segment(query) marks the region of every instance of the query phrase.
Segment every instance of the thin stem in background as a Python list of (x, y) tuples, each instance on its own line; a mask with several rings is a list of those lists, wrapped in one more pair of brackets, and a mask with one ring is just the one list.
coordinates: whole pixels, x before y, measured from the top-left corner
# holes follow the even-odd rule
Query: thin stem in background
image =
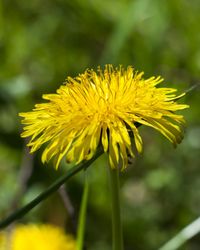
[(65, 184), (61, 185), (61, 186), (58, 191), (62, 199), (64, 206), (66, 209), (69, 215), (72, 217), (74, 216), (74, 207), (72, 205), (67, 192), (66, 189)]
[(25, 215), (27, 213), (41, 202), (46, 199), (47, 199), (49, 195), (50, 195), (54, 192), (63, 184), (69, 179), (73, 176), (79, 172), (84, 169), (86, 169), (103, 153), (103, 149), (99, 149), (93, 158), (87, 161), (72, 168), (64, 175), (57, 180), (49, 187), (43, 192), (34, 199), (29, 203), (23, 207), (19, 209), (18, 209), (12, 214), (0, 222), (0, 229), (2, 229), (9, 225), (13, 222), (19, 219)]
[(85, 176), (84, 189), (82, 198), (80, 211), (79, 216), (78, 226), (77, 239), (77, 250), (82, 250), (83, 248), (84, 243), (85, 227), (86, 221), (87, 205), (88, 201), (89, 187), (89, 183), (88, 183), (86, 171), (84, 172)]
[(174, 237), (163, 246), (158, 250), (175, 250), (179, 248), (179, 247), (185, 243), (190, 239), (196, 235), (196, 234), (200, 232), (200, 217), (193, 222), (187, 226), (182, 230)]
[(22, 159), (19, 173), (17, 183), (18, 181), (19, 185), (17, 192), (13, 195), (13, 199), (10, 206), (11, 210), (14, 210), (18, 208), (19, 202), (25, 193), (27, 189), (27, 183), (32, 173), (33, 169), (33, 155), (30, 154), (28, 148), (26, 147), (27, 141), (28, 140), (25, 140), (25, 144), (24, 146)]
[(74, 208), (71, 202), (70, 198), (66, 189), (66, 185), (64, 183), (63, 186), (62, 184), (58, 190), (58, 192), (63, 202), (65, 208), (70, 219), (69, 227), (71, 228), (71, 231), (74, 235), (76, 232), (76, 224), (77, 226), (76, 219), (74, 209)]
[(119, 168), (113, 169), (110, 166), (109, 168), (109, 178), (110, 182), (111, 198), (112, 218), (112, 238), (113, 236), (112, 243), (113, 241), (112, 249), (115, 250), (122, 250), (124, 249), (123, 244), (123, 237), (121, 219), (120, 206), (119, 187)]

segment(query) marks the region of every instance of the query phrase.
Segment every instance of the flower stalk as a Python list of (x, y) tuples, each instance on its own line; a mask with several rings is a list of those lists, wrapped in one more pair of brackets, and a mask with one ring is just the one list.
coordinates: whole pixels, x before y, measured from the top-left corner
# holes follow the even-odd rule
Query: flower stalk
[(109, 169), (109, 179), (110, 183), (111, 199), (112, 220), (112, 249), (115, 250), (122, 250), (124, 249), (123, 244), (123, 240), (122, 225), (121, 221), (120, 204), (119, 185), (119, 170), (118, 168), (112, 169), (110, 166)]
[(89, 188), (89, 184), (87, 178), (87, 174), (85, 170), (84, 176), (85, 175), (83, 195), (82, 198), (80, 211), (79, 216), (78, 226), (77, 239), (77, 250), (82, 250), (83, 248), (84, 242), (85, 228), (86, 220), (87, 206), (88, 200)]

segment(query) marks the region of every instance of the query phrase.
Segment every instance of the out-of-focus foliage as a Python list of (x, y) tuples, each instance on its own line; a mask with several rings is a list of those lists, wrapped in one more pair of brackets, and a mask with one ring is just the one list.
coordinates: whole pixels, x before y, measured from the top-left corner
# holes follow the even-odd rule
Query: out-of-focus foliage
[[(170, 0), (166, 1), (154, 0), (115, 1), (111, 0), (106, 1), (96, 0), (90, 1), (76, 0), (72, 1), (60, 0), (49, 1), (1, 0), (0, 5), (0, 190), (0, 219), (15, 209), (33, 198), (67, 169), (65, 163), (57, 172), (50, 166), (42, 166), (40, 160), (40, 152), (31, 157), (25, 148), (25, 142), (20, 137), (21, 125), (17, 113), (32, 109), (34, 104), (41, 101), (41, 94), (54, 92), (68, 75), (74, 76), (82, 72), (89, 67), (95, 68), (106, 63), (129, 65), (133, 65), (136, 69), (145, 71), (146, 76), (161, 75), (165, 78), (165, 85), (178, 88), (180, 92), (194, 84), (200, 82), (200, 34), (199, 30), (200, 16), (200, 0)], [(200, 144), (200, 103), (198, 89), (185, 96), (183, 101), (191, 105), (191, 109), (181, 112), (185, 115), (187, 122), (187, 127), (184, 141), (175, 151), (166, 140), (150, 128), (140, 128), (144, 138), (144, 151), (121, 176), (123, 225), (126, 250), (147, 250), (156, 249), (169, 239), (177, 232), (200, 215), (200, 162), (199, 158)], [(110, 249), (111, 236), (111, 224), (106, 165), (105, 158), (101, 157), (88, 171), (90, 186), (90, 193), (86, 233), (86, 245), (89, 250), (105, 250)], [(36, 221), (54, 223), (66, 227), (67, 231), (75, 232), (77, 218), (83, 186), (83, 175), (79, 174), (66, 185), (67, 195), (61, 191), (52, 196), (23, 218), (22, 222), (32, 222)], [(200, 237), (196, 236), (181, 249), (199, 250)]]

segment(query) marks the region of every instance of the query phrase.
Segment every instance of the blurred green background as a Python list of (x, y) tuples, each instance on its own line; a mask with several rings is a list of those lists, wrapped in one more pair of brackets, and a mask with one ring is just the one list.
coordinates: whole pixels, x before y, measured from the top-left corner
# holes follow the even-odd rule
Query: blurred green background
[[(133, 65), (137, 70), (145, 72), (145, 76), (162, 75), (165, 79), (165, 86), (175, 87), (181, 92), (199, 82), (200, 74), (200, 0), (156, 0), (152, 1), (146, 0), (106, 0), (93, 0), (89, 1), (79, 0), (70, 1), (66, 0), (30, 0), (0, 0), (0, 215), (1, 219), (17, 208), (25, 204), (42, 191), (57, 178), (68, 170), (65, 164), (56, 172), (51, 165), (43, 166), (40, 161), (41, 151), (33, 155), (29, 155), (28, 150), (25, 146), (26, 142), (19, 137), (22, 129), (18, 112), (29, 111), (33, 108), (34, 104), (42, 101), (41, 97), (43, 93), (52, 93), (59, 87), (68, 75), (75, 76), (88, 68), (95, 68), (106, 63), (129, 65)], [(199, 93), (197, 89), (181, 100), (192, 107), (182, 112), (186, 116), (187, 124), (185, 137), (182, 144), (175, 150), (168, 141), (150, 128), (140, 127), (144, 142), (144, 151), (121, 176), (122, 200), (122, 212), (124, 232), (125, 250), (149, 250), (157, 249), (184, 227), (200, 215), (200, 119), (200, 104)], [(86, 234), (86, 250), (106, 250), (111, 249), (111, 223), (106, 164), (103, 156), (88, 170), (90, 189)], [(81, 173), (68, 182), (66, 186), (50, 197), (24, 217), (20, 222), (46, 222), (64, 226), (68, 232), (75, 233), (77, 219), (83, 187), (84, 175)], [(197, 235), (180, 249), (187, 249), (196, 250), (200, 249), (200, 236)]]

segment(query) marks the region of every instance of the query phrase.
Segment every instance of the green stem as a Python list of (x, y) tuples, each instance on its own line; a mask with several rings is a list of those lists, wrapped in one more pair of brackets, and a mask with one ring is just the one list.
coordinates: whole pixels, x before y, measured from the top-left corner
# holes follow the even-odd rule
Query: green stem
[(161, 250), (174, 250), (178, 249), (185, 243), (190, 239), (196, 235), (200, 232), (200, 217), (194, 221), (183, 229), (174, 237), (170, 240), (163, 246), (160, 248), (158, 249)]
[(78, 226), (77, 239), (77, 250), (82, 250), (83, 248), (84, 239), (85, 229), (86, 218), (87, 206), (88, 198), (89, 188), (89, 184), (87, 178), (86, 171), (85, 173), (85, 178), (84, 189), (82, 198), (80, 211), (79, 216)]
[(4, 1), (0, 0), (0, 21), (1, 25), (0, 34), (0, 39), (5, 38), (3, 37), (5, 29), (4, 17), (3, 13), (4, 15), (3, 11), (4, 5), (3, 7), (3, 2)]
[(13, 213), (9, 216), (1, 221), (0, 222), (0, 229), (2, 229), (7, 226), (9, 225), (16, 220), (20, 219), (22, 217), (32, 209), (54, 192), (63, 184), (69, 179), (80, 171), (84, 169), (86, 169), (103, 153), (103, 149), (99, 149), (96, 154), (93, 158), (68, 170), (66, 174), (61, 177), (57, 180), (43, 192), (34, 199), (29, 203), (23, 207), (18, 209)]
[(123, 243), (122, 225), (121, 222), (120, 206), (119, 187), (119, 172), (118, 168), (114, 169), (111, 169), (111, 167), (109, 167), (109, 173), (110, 185), (111, 195), (112, 219), (112, 235), (113, 239), (112, 240), (113, 243), (112, 248), (114, 250), (124, 250)]

